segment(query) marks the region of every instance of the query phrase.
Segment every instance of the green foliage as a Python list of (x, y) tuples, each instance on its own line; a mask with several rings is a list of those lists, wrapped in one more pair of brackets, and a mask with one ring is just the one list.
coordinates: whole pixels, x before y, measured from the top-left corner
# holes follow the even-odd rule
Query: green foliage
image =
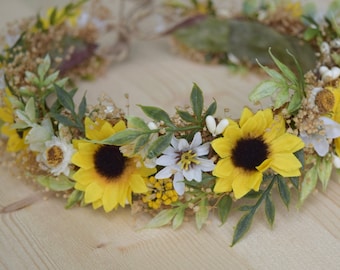
[[(84, 122), (83, 122), (86, 111), (87, 104), (86, 103), (86, 99), (84, 95), (82, 99), (78, 108), (78, 112), (76, 112), (76, 107), (73, 98), (73, 93), (69, 93), (63, 88), (55, 84), (55, 89), (57, 97), (57, 100), (61, 106), (61, 108), (66, 109), (67, 112), (70, 113), (70, 117), (59, 113), (61, 112), (51, 110), (50, 113), (51, 117), (55, 119), (62, 124), (70, 127), (74, 127), (80, 130), (83, 135), (85, 131)], [(60, 106), (53, 106), (54, 109)]]
[(277, 71), (261, 65), (259, 62), (259, 64), (263, 69), (272, 79), (261, 82), (250, 94), (249, 99), (253, 102), (257, 102), (264, 98), (271, 96), (275, 93), (274, 102), (274, 109), (278, 109), (287, 104), (287, 109), (288, 113), (292, 114), (296, 113), (301, 106), (302, 100), (305, 96), (304, 85), (304, 76), (302, 71), (296, 59), (292, 54), (287, 53), (292, 57), (298, 71), (298, 76), (296, 76), (294, 72), (274, 56), (271, 52), (269, 49), (269, 54), (275, 63), (277, 67), (282, 73), (277, 72)]
[(299, 199), (299, 205), (301, 206), (308, 197), (315, 189), (317, 185), (318, 180), (320, 180), (324, 192), (326, 190), (329, 180), (330, 180), (333, 166), (332, 162), (332, 158), (330, 154), (322, 157), (317, 156), (315, 161), (309, 161), (310, 169), (305, 173), (304, 178), (301, 184), (301, 187)]
[(51, 190), (56, 191), (66, 191), (72, 189), (74, 186), (75, 182), (71, 181), (67, 176), (63, 175), (59, 175), (58, 177), (53, 176), (49, 176), (41, 175), (36, 177), (36, 181), (41, 185)]
[(203, 227), (204, 223), (207, 221), (209, 214), (208, 206), (208, 202), (207, 198), (203, 198), (200, 202), (198, 207), (198, 211), (195, 213), (196, 225), (199, 230)]
[(129, 144), (133, 145), (134, 153), (139, 153), (144, 150), (147, 158), (151, 159), (160, 155), (170, 144), (174, 133), (179, 132), (186, 132), (189, 139), (193, 137), (194, 133), (202, 129), (205, 125), (205, 118), (207, 114), (214, 114), (216, 110), (217, 106), (215, 101), (209, 105), (208, 109), (204, 112), (204, 99), (202, 90), (194, 83), (190, 97), (192, 112), (180, 110), (177, 110), (178, 116), (189, 125), (181, 126), (176, 126), (167, 112), (160, 108), (152, 106), (147, 106), (139, 105), (139, 106), (145, 114), (157, 123), (160, 127), (153, 129), (149, 128), (142, 118), (136, 117), (128, 117), (128, 128), (117, 133), (99, 143), (116, 145), (120, 146)]
[(232, 204), (232, 200), (230, 196), (226, 194), (224, 195), (222, 195), (222, 196), (218, 202), (217, 207), (218, 215), (222, 226), (227, 220), (228, 216), (231, 209)]
[(68, 198), (67, 203), (65, 206), (66, 209), (68, 209), (81, 202), (83, 202), (82, 201), (84, 197), (84, 193), (85, 192), (74, 189), (71, 194), (70, 194)]
[(240, 211), (246, 212), (241, 218), (238, 222), (235, 228), (232, 242), (232, 246), (238, 242), (249, 230), (254, 216), (257, 211), (264, 201), (265, 213), (268, 222), (270, 226), (273, 226), (275, 218), (275, 207), (271, 195), (272, 189), (275, 183), (277, 184), (281, 198), (285, 205), (288, 207), (290, 203), (290, 192), (285, 179), (279, 175), (267, 175), (263, 181), (269, 181), (267, 186), (263, 191), (259, 190), (259, 196), (257, 196), (257, 201), (252, 205), (243, 205), (239, 207)]
[[(297, 58), (304, 72), (314, 68), (316, 62), (315, 51), (310, 45), (297, 38), (281, 34), (272, 28), (254, 20), (223, 19), (210, 16), (194, 24), (183, 26), (174, 32), (174, 36), (177, 41), (186, 48), (195, 50), (203, 54), (208, 59), (217, 57), (222, 62), (232, 63), (228, 59), (228, 55), (231, 54), (237, 58), (242, 63), (256, 65), (257, 61), (265, 65), (273, 65), (272, 58), (267, 54), (269, 47), (273, 48), (275, 55), (283, 61), (285, 65), (294, 68), (295, 66), (293, 59), (285, 57), (287, 50), (293, 53)], [(257, 37), (266, 37), (265, 39)]]

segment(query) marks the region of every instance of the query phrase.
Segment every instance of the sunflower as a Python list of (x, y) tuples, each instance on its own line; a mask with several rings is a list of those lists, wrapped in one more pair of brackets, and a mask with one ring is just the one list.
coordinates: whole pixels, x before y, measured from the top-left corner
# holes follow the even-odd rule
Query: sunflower
[(304, 147), (304, 143), (299, 137), (285, 132), (285, 127), (284, 120), (280, 115), (274, 118), (273, 113), (270, 109), (261, 110), (254, 114), (247, 108), (244, 107), (239, 124), (231, 120), (228, 126), (224, 131), (223, 136), (212, 141), (213, 148), (220, 158), (212, 174), (217, 177), (216, 184), (213, 190), (217, 193), (233, 191), (235, 198), (239, 199), (252, 190), (258, 191), (262, 180), (264, 171), (270, 168), (277, 173), (285, 177), (299, 176), (302, 165), (299, 160), (295, 157), (294, 153)]
[[(132, 203), (132, 192), (137, 193), (143, 193), (148, 191), (145, 182), (146, 177), (154, 174), (156, 169), (147, 168), (141, 164), (140, 160), (136, 157), (130, 158), (124, 156), (116, 145), (103, 145), (84, 140), (78, 140), (74, 142), (75, 147), (78, 151), (72, 156), (72, 162), (80, 169), (72, 176), (76, 182), (75, 189), (85, 192), (84, 199), (86, 203), (92, 203), (94, 210), (102, 206), (107, 213), (120, 205), (124, 207), (127, 201)], [(126, 128), (125, 124), (122, 120), (118, 122), (113, 126), (105, 120), (98, 119), (94, 122), (87, 117), (85, 120), (85, 131), (87, 139), (100, 141)]]
[(11, 127), (14, 122), (14, 111), (12, 105), (10, 101), (10, 98), (12, 95), (9, 90), (10, 89), (6, 89), (5, 95), (2, 98), (3, 104), (0, 108), (0, 118), (4, 123), (1, 128), (1, 133), (7, 136), (8, 136), (7, 146), (6, 147), (6, 151), (11, 152), (17, 152), (27, 147), (25, 143), (25, 136), (27, 135), (28, 131), (28, 130), (21, 131), (17, 131), (17, 130)]

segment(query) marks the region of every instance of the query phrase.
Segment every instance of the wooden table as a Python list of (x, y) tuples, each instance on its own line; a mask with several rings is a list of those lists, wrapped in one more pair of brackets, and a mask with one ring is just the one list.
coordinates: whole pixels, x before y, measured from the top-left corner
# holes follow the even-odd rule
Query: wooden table
[[(186, 222), (181, 228), (175, 231), (168, 227), (150, 230), (141, 230), (148, 220), (148, 216), (142, 214), (132, 215), (129, 208), (106, 214), (101, 210), (94, 211), (89, 207), (64, 210), (65, 199), (50, 196), (46, 199), (44, 194), (35, 186), (13, 176), (12, 172), (16, 167), (10, 167), (5, 161), (0, 168), (0, 208), (26, 198), (31, 198), (33, 202), (30, 206), (13, 212), (0, 214), (0, 269), (215, 269), (340, 269), (340, 184), (335, 180), (338, 176), (330, 181), (327, 193), (320, 191), (312, 195), (301, 209), (296, 209), (296, 195), (288, 212), (277, 197), (276, 201), (276, 220), (273, 229), (268, 228), (262, 210), (256, 216), (250, 232), (233, 249), (229, 246), (232, 240), (233, 228), (241, 215), (236, 210), (232, 212), (228, 221), (224, 226), (220, 226), (219, 221), (212, 215), (201, 231), (197, 231), (193, 221)], [(108, 73), (94, 83), (81, 83), (81, 91), (87, 91), (89, 99), (95, 103), (99, 91), (107, 94), (114, 98), (118, 104), (127, 104), (123, 94), (129, 93), (130, 114), (140, 115), (140, 111), (133, 104), (156, 105), (162, 107), (171, 113), (175, 105), (184, 105), (189, 103), (189, 96), (193, 81), (197, 83), (204, 91), (207, 102), (211, 102), (214, 96), (219, 104), (219, 116), (224, 114), (237, 118), (244, 104), (253, 107), (247, 100), (247, 95), (261, 79), (253, 74), (235, 74), (220, 66), (207, 66), (194, 63), (172, 53), (168, 40), (163, 39), (155, 41), (137, 41), (133, 43), (132, 51), (128, 60), (118, 65), (114, 65)], [(67, 1), (39, 0), (0, 0), (2, 6), (0, 12), (0, 24), (13, 19), (34, 14), (52, 4), (60, 4)], [(230, 108), (229, 112), (225, 113), (223, 108)]]

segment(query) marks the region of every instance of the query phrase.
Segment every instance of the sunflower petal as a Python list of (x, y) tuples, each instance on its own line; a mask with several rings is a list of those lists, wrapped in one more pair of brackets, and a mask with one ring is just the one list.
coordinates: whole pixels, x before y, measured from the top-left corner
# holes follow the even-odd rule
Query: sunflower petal
[(273, 154), (278, 153), (293, 153), (303, 148), (304, 146), (304, 142), (298, 137), (294, 135), (287, 133), (286, 133), (272, 141), (271, 146), (272, 152)]
[(96, 182), (92, 182), (91, 184), (87, 186), (85, 193), (85, 198), (84, 196), (85, 202), (86, 203), (91, 203), (98, 200), (102, 197), (104, 191), (102, 186), (100, 185)]
[(262, 176), (263, 176), (261, 172), (257, 172), (247, 173), (239, 172), (237, 176), (234, 179), (233, 184), (232, 182), (232, 187), (234, 194), (235, 198), (238, 199), (242, 198), (245, 195), (252, 189), (256, 188), (258, 190), (260, 184), (262, 180)]
[(247, 107), (245, 107), (242, 112), (241, 117), (239, 123), (240, 126), (242, 127), (248, 120), (249, 119), (254, 115), (252, 111)]
[(225, 158), (227, 159), (222, 159), (218, 161), (213, 171), (213, 175), (222, 178), (229, 177), (233, 172), (235, 167), (234, 166), (231, 160), (232, 159)]
[(214, 188), (214, 192), (216, 193), (231, 192), (232, 190), (232, 183), (233, 181), (231, 177), (227, 177), (229, 178), (218, 178), (216, 181), (215, 187)]
[(147, 188), (144, 179), (138, 174), (132, 174), (130, 177), (130, 186), (131, 188), (134, 193), (143, 193), (147, 192)]
[(108, 185), (107, 185), (105, 189), (104, 193), (102, 197), (103, 207), (105, 212), (109, 212), (113, 210), (118, 204), (119, 189), (117, 184), (113, 183), (112, 183)]
[(299, 170), (302, 166), (302, 165), (298, 159), (296, 158), (294, 154), (290, 153), (285, 153), (281, 154), (276, 154), (272, 156), (271, 168), (276, 172), (283, 176), (284, 177), (289, 177), (300, 176), (301, 174), (300, 170)]

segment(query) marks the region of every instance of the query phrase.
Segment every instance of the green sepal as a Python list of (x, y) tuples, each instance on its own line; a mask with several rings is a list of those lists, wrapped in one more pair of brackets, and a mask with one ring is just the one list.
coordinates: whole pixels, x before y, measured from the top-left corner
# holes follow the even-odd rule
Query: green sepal
[(56, 191), (66, 191), (72, 189), (74, 186), (75, 182), (71, 181), (68, 177), (64, 175), (60, 175), (57, 177), (51, 176), (47, 176), (41, 175), (36, 177), (36, 181), (41, 185), (51, 190)]
[(217, 205), (217, 209), (219, 218), (221, 222), (221, 225), (223, 225), (227, 220), (229, 213), (231, 209), (232, 204), (232, 200), (230, 196), (228, 195), (223, 195), (223, 196), (219, 201)]

